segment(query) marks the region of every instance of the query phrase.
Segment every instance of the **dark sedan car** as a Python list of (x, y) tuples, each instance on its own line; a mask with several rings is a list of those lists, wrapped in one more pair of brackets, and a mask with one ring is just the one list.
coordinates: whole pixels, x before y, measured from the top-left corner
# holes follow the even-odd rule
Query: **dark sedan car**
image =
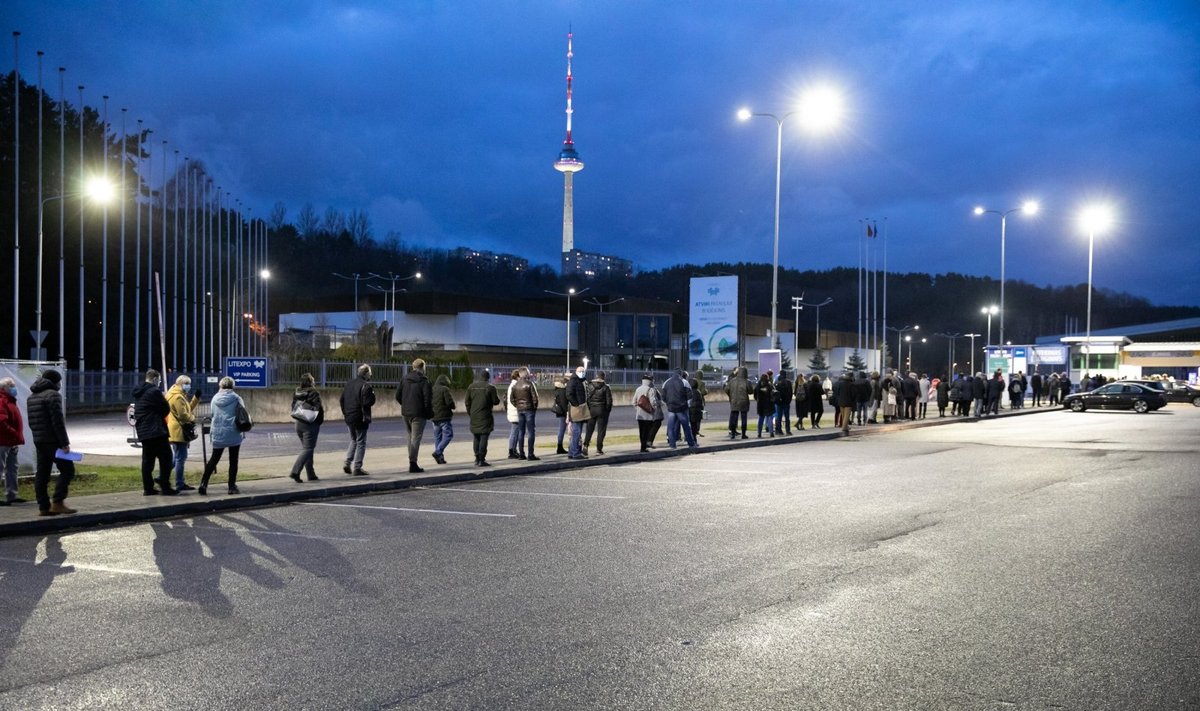
[(1130, 382), (1115, 382), (1100, 387), (1092, 391), (1068, 395), (1063, 400), (1063, 407), (1079, 412), (1088, 409), (1096, 409), (1133, 410), (1139, 413), (1144, 413), (1164, 407), (1167, 403), (1164, 393), (1148, 386)]
[(1200, 389), (1180, 381), (1164, 381), (1166, 398), (1170, 402), (1183, 402), (1190, 403), (1195, 406), (1200, 407)]

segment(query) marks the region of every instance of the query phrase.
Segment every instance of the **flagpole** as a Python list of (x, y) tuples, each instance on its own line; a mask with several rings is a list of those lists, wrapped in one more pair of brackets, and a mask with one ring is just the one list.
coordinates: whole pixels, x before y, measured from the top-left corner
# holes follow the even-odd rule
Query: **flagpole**
[(887, 248), (888, 226), (887, 217), (884, 218), (883, 248), (883, 298), (882, 319), (883, 333), (887, 332), (887, 279), (888, 275), (887, 260)]

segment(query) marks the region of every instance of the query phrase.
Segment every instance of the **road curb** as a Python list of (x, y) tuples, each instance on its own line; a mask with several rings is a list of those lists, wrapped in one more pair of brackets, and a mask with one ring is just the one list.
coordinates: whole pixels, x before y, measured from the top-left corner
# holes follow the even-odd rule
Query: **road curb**
[[(428, 473), (419, 476), (393, 479), (358, 479), (342, 484), (332, 484), (337, 480), (326, 477), (321, 488), (304, 486), (286, 490), (199, 498), (191, 495), (182, 498), (148, 497), (152, 501), (170, 502), (134, 508), (37, 518), (31, 520), (0, 523), (0, 538), (30, 535), (41, 535), (107, 526), (115, 526), (175, 518), (182, 516), (219, 513), (323, 499), (391, 492), (414, 488), (516, 476), (527, 476), (616, 464), (636, 463), (725, 451), (840, 439), (844, 437), (839, 429), (834, 428), (815, 434), (744, 440), (718, 440), (694, 450), (683, 447), (672, 450), (664, 446), (644, 453), (634, 451), (594, 456), (584, 460), (558, 460), (529, 464), (462, 471), (442, 474)], [(977, 421), (994, 418), (941, 418), (852, 427), (851, 437)], [(1007, 412), (995, 419), (1057, 411), (1062, 408), (1046, 408)]]

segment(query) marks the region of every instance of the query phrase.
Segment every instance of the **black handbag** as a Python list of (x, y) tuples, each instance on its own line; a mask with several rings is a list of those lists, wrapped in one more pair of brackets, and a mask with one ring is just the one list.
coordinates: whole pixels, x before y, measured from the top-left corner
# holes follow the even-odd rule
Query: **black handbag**
[(196, 426), (194, 422), (181, 424), (182, 435), (185, 442), (190, 442), (195, 440), (198, 436), (196, 430)]
[(244, 406), (239, 404), (236, 411), (234, 423), (238, 432), (244, 433), (250, 431), (253, 426), (253, 422)]

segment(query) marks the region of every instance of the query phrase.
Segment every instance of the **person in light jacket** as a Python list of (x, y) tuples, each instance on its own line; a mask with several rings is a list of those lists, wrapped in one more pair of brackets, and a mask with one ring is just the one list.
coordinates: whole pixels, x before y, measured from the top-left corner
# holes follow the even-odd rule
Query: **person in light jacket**
[(509, 383), (504, 401), (506, 418), (510, 425), (508, 441), (508, 459), (525, 459), (518, 455), (517, 447), (521, 437), (520, 420), (519, 412), (513, 399), (513, 391), (520, 378), (520, 369), (514, 369), (511, 373)]
[(173, 454), (173, 459), (176, 490), (181, 491), (193, 490), (194, 488), (186, 483), (185, 474), (185, 467), (189, 449), (189, 442), (184, 432), (186, 426), (190, 425), (194, 428), (196, 424), (194, 411), (199, 402), (198, 396), (191, 394), (192, 382), (189, 376), (179, 374), (174, 384), (166, 393), (166, 399), (170, 411), (167, 419), (168, 437)]
[(244, 433), (238, 430), (236, 424), (237, 410), (246, 407), (241, 397), (234, 392), (235, 382), (231, 377), (226, 376), (220, 380), (218, 393), (213, 396), (210, 405), (212, 421), (210, 430), (213, 450), (206, 465), (198, 491), (199, 495), (206, 495), (209, 481), (222, 457), (225, 450), (229, 450), (228, 494), (240, 494), (236, 484), (240, 447), (244, 439)]
[(655, 413), (661, 410), (661, 399), (658, 392), (652, 385), (652, 375), (644, 374), (641, 380), (641, 385), (635, 390), (633, 398), (635, 413), (635, 419), (638, 425), (640, 445), (640, 452), (648, 452), (652, 438)]
[(305, 470), (308, 481), (318, 481), (314, 466), (314, 455), (316, 444), (325, 413), (320, 392), (315, 387), (315, 377), (309, 373), (303, 373), (300, 379), (299, 387), (293, 393), (292, 405), (293, 411), (298, 403), (305, 403), (308, 408), (317, 412), (316, 418), (312, 423), (299, 419), (295, 420), (296, 433), (301, 443), (301, 451), (291, 468), (290, 478), (299, 483), (301, 471)]

